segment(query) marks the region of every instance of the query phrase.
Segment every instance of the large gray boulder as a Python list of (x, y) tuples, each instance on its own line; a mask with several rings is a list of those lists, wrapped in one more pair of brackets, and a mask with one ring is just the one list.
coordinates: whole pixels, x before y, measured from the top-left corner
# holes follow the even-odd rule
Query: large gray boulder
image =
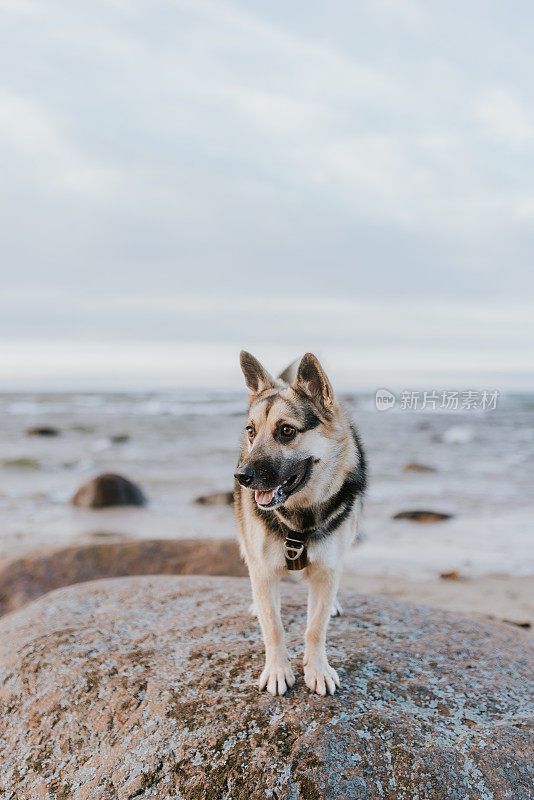
[[(533, 651), (528, 634), (508, 626), (354, 594), (343, 596), (347, 616), (331, 620), (328, 651), (343, 683), (340, 692), (327, 699), (308, 694), (299, 668), (296, 686), (282, 699), (259, 693), (253, 685), (261, 669), (263, 650), (257, 622), (248, 616), (249, 588), (247, 579), (156, 576), (97, 581), (57, 590), (0, 620), (0, 797), (17, 799), (132, 800), (138, 798), (197, 800), (316, 800), (320, 798), (385, 800), (532, 800), (534, 781), (534, 746), (532, 728)], [(291, 585), (284, 587), (284, 612), (291, 653), (300, 661), (305, 609), (304, 589)]]

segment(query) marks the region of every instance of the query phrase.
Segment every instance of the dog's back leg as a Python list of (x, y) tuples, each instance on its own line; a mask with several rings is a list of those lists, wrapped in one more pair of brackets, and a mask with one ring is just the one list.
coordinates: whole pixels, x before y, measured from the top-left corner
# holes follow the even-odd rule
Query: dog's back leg
[(338, 598), (336, 597), (333, 602), (331, 607), (330, 616), (334, 617), (343, 615), (344, 610)]

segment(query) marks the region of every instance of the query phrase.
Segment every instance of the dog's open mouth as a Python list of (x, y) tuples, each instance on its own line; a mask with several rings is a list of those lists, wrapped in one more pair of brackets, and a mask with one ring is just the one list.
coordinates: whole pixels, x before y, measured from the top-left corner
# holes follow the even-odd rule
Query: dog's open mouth
[(299, 472), (293, 475), (278, 486), (268, 491), (255, 490), (254, 495), (257, 505), (261, 508), (273, 508), (282, 504), (303, 484), (308, 475), (310, 465), (306, 464)]

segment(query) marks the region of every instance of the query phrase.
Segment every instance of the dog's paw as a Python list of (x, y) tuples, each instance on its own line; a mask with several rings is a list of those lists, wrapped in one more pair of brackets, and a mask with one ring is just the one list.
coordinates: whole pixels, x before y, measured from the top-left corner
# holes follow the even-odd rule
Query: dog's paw
[(336, 688), (340, 686), (339, 679), (336, 670), (331, 667), (325, 659), (314, 660), (306, 659), (304, 669), (304, 675), (306, 686), (312, 691), (324, 697), (327, 693), (333, 695)]
[(341, 604), (337, 598), (336, 598), (332, 604), (330, 615), (332, 617), (340, 616), (344, 614), (344, 610)]
[(258, 688), (261, 690), (265, 689), (274, 696), (279, 695), (284, 695), (288, 688), (291, 688), (295, 682), (295, 678), (288, 660), (287, 662), (270, 663), (266, 665), (259, 679)]

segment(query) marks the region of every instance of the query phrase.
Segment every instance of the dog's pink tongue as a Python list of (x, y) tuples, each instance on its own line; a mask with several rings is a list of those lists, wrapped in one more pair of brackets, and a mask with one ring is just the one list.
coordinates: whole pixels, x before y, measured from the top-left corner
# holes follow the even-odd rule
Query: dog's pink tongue
[(263, 491), (255, 490), (255, 498), (256, 502), (260, 505), (266, 505), (270, 503), (272, 499), (274, 494), (274, 490), (267, 491)]

